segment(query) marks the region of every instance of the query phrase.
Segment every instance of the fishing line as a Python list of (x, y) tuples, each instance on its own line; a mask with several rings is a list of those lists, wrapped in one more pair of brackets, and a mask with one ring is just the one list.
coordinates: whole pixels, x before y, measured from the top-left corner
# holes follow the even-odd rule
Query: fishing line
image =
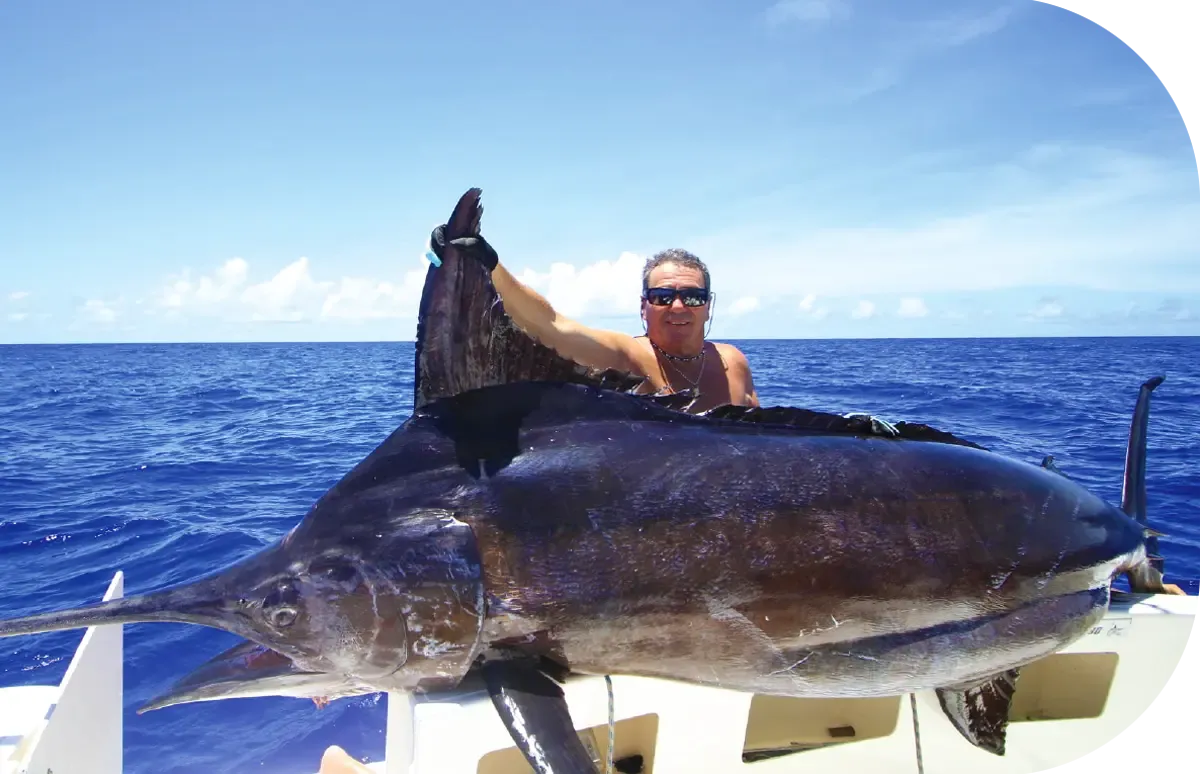
[(607, 766), (606, 770), (608, 774), (612, 774), (614, 762), (614, 745), (615, 733), (614, 710), (614, 700), (611, 676), (606, 675), (605, 678), (607, 688), (608, 700), (608, 745), (606, 762)]

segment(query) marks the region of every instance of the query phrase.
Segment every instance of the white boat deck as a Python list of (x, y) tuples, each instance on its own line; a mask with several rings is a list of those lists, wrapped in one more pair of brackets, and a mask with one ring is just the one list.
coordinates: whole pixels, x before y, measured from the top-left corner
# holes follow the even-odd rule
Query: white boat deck
[[(115, 774), (123, 770), (123, 625), (87, 628), (59, 686), (25, 686), (0, 688), (0, 774), (68, 774), (88, 772)], [(123, 573), (117, 572), (103, 597), (105, 601), (123, 596)]]
[[(896, 772), (900, 774), (1026, 774), (1068, 763), (1102, 747), (1150, 709), (1183, 656), (1200, 604), (1199, 597), (1155, 596), (1131, 604), (1114, 603), (1102, 624), (1065, 650), (1025, 668), (1017, 686), (1004, 758), (972, 748), (950, 725), (932, 692), (875, 699), (839, 700), (780, 699), (644, 678), (614, 676), (615, 759), (641, 755), (644, 774), (748, 771), (763, 774), (786, 772)], [(0, 774), (116, 774), (122, 768), (122, 626), (88, 629), (61, 685), (0, 688)], [(529, 771), (486, 695), (462, 693), (430, 699), (394, 693), (388, 696), (386, 759), (369, 767), (380, 774), (503, 774)], [(603, 762), (608, 738), (608, 695), (603, 677), (570, 679), (564, 688), (574, 721)], [(757, 752), (790, 749), (797, 752), (750, 762), (745, 758)], [(122, 575), (116, 574), (105, 598), (122, 595)]]

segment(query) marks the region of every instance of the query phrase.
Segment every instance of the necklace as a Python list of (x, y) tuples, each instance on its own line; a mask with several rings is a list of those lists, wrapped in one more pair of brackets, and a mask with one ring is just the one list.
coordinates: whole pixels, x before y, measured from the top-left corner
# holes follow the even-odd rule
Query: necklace
[[(705, 357), (706, 351), (705, 347), (697, 356), (686, 358), (674, 358), (681, 360), (691, 360), (700, 359), (701, 363), (699, 370), (695, 379), (689, 379), (680, 367), (673, 363), (672, 368), (684, 381), (688, 383), (693, 391), (698, 391), (700, 382), (703, 375), (706, 363)], [(669, 386), (671, 381), (664, 372), (663, 376), (667, 381)], [(656, 351), (659, 348), (655, 347)]]
[(680, 362), (692, 362), (703, 358), (705, 353), (706, 349), (703, 345), (701, 350), (698, 354), (691, 356), (681, 356), (668, 353), (663, 350), (652, 340), (648, 339), (655, 350), (666, 358), (673, 361)]

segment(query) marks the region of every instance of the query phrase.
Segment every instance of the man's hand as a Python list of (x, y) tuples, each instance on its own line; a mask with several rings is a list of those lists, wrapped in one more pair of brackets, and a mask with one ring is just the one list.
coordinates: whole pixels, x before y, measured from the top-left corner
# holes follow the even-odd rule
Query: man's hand
[[(494, 270), (498, 262), (498, 254), (482, 236), (475, 237), (464, 237), (452, 240), (448, 243), (464, 254), (468, 255), (479, 262), (489, 273)], [(445, 225), (440, 225), (433, 230), (430, 240), (430, 246), (436, 256), (444, 262), (444, 251), (447, 244), (445, 237)]]

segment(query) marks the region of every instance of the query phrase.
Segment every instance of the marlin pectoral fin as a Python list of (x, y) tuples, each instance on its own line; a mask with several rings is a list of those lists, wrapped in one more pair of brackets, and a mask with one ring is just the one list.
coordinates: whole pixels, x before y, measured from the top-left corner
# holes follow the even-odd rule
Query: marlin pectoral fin
[(498, 660), (485, 663), (480, 669), (493, 703), (510, 734), (530, 765), (537, 774), (596, 774), (596, 767), (573, 725), (561, 687), (530, 662)]
[(936, 693), (943, 710), (960, 733), (975, 746), (999, 756), (1005, 755), (1006, 730), (1019, 669), (1011, 669), (975, 684), (937, 689)]

